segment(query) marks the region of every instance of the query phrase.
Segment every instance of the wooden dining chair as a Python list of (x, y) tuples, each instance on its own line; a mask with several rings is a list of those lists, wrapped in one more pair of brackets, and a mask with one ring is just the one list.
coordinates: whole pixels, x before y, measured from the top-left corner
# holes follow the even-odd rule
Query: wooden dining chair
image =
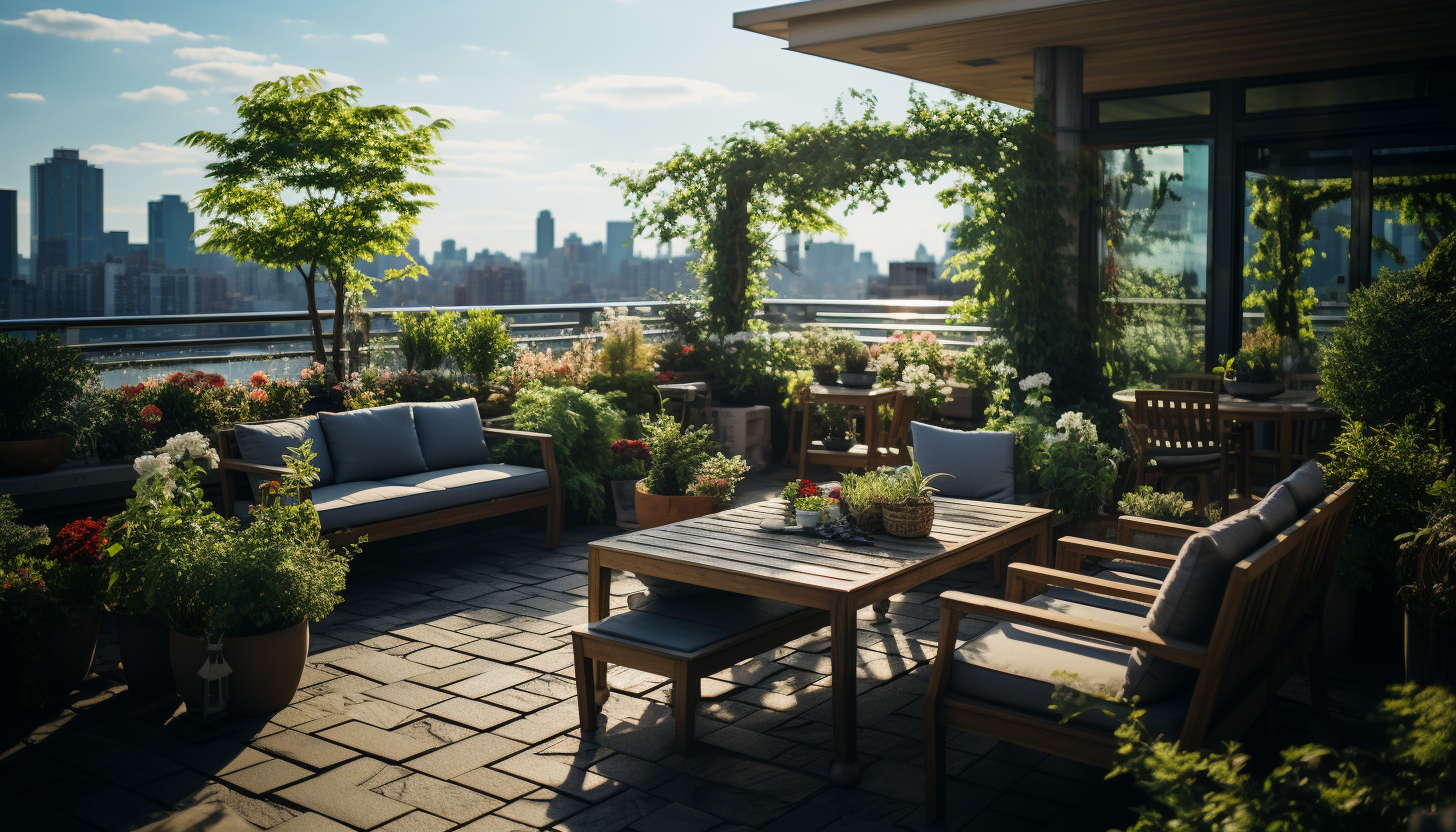
[[(1290, 423), (1294, 461), (1301, 462), (1316, 458), (1321, 453), (1327, 449), (1337, 432), (1338, 422), (1332, 418), (1323, 419), (1295, 419)], [(1286, 375), (1286, 389), (1290, 391), (1317, 391), (1320, 381), (1319, 373)]]
[(1165, 382), (1165, 389), (1210, 392), (1218, 394), (1223, 392), (1223, 376), (1215, 373), (1176, 373), (1167, 375)]
[(1285, 378), (1286, 390), (1295, 391), (1315, 391), (1320, 383), (1320, 377), (1318, 373), (1306, 373), (1304, 374), (1288, 374)]
[(1192, 476), (1198, 481), (1199, 489), (1194, 509), (1201, 513), (1208, 504), (1211, 492), (1209, 474), (1219, 472), (1221, 489), (1227, 490), (1228, 448), (1225, 442), (1223, 425), (1218, 412), (1218, 394), (1208, 391), (1137, 390), (1129, 435), (1133, 442), (1134, 455), (1133, 486), (1156, 485), (1163, 480), (1169, 480), (1170, 487), (1178, 478)]

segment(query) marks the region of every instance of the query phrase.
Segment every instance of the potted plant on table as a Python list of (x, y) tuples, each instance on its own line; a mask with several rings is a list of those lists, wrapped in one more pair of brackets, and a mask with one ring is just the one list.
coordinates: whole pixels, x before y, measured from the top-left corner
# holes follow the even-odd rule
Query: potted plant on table
[(1225, 360), (1214, 370), (1224, 375), (1223, 390), (1233, 396), (1255, 399), (1265, 398), (1284, 392), (1284, 374), (1283, 365), (1284, 339), (1271, 329), (1263, 328), (1244, 334), (1241, 348), (1232, 360)]
[(0, 476), (21, 476), (48, 472), (59, 466), (73, 447), (77, 430), (69, 410), (97, 375), (78, 350), (62, 346), (54, 333), (41, 333), (33, 340), (22, 340), (9, 335), (0, 336), (0, 367), (5, 367), (7, 394), (0, 398)]
[(837, 509), (838, 501), (834, 498), (821, 495), (813, 495), (795, 498), (794, 504), (796, 524), (801, 528), (810, 529), (816, 528), (828, 520), (828, 515), (831, 510)]
[(868, 372), (870, 357), (868, 350), (864, 345), (856, 340), (847, 345), (842, 356), (842, 364), (844, 371), (839, 374), (839, 382), (842, 386), (861, 389), (872, 387), (877, 377), (876, 373)]
[(907, 447), (910, 463), (897, 472), (900, 482), (901, 499), (893, 503), (887, 503), (882, 506), (882, 521), (885, 531), (895, 536), (911, 538), (928, 536), (932, 528), (936, 509), (931, 495), (938, 490), (928, 484), (938, 476), (952, 476), (945, 473), (938, 473), (927, 476), (923, 474), (915, 458), (913, 448)]
[(638, 528), (635, 499), (636, 484), (647, 475), (647, 466), (651, 459), (651, 452), (644, 441), (623, 439), (613, 442), (610, 446), (612, 465), (607, 477), (615, 511), (616, 523), (619, 528), (630, 530)]
[(824, 404), (821, 410), (821, 418), (824, 434), (822, 441), (825, 449), (832, 451), (849, 451), (853, 446), (856, 438), (852, 431), (852, 424), (848, 406), (839, 404)]
[(883, 467), (863, 474), (847, 473), (843, 476), (841, 484), (841, 503), (849, 512), (860, 529), (870, 534), (883, 530), (882, 512), (884, 505), (901, 501), (907, 495), (903, 480), (892, 468)]

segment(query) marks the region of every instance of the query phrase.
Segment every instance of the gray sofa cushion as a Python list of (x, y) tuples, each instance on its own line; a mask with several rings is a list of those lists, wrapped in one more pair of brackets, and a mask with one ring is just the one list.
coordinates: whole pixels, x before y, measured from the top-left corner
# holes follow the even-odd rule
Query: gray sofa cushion
[(1302, 516), (1325, 498), (1326, 490), (1322, 468), (1316, 460), (1310, 460), (1280, 482), (1288, 488), (1293, 498), (1299, 515)]
[(427, 470), (415, 429), (411, 408), (407, 405), (394, 405), (340, 413), (321, 413), (318, 418), (327, 441), (336, 479), (338, 483), (373, 481), (423, 472)]
[[(312, 440), (312, 449), (316, 456), (313, 463), (319, 470), (316, 481), (319, 486), (335, 483), (335, 474), (326, 440), (316, 416), (259, 423), (242, 423), (234, 425), (235, 435), (243, 461), (266, 465), (278, 466), (289, 453), (288, 449), (298, 447), (306, 440)], [(261, 484), (273, 478), (249, 473), (248, 478), (256, 500)]]
[(482, 465), (424, 473), (387, 480), (339, 483), (314, 490), (313, 498), (324, 531), (361, 526), (548, 488), (546, 473), (539, 469), (502, 465)]
[(451, 505), (461, 505), (506, 497), (549, 488), (549, 478), (543, 469), (501, 464), (481, 464), (425, 472), (381, 480), (385, 484), (419, 488), (432, 491), (449, 490)]
[(674, 651), (695, 652), (801, 611), (802, 607), (787, 603), (710, 589), (691, 598), (665, 598), (652, 600), (645, 605), (588, 625), (588, 631)]
[(389, 485), (375, 481), (338, 483), (313, 490), (313, 503), (319, 514), (321, 527), (325, 532), (402, 518), (430, 510), (435, 499), (433, 493), (424, 489), (395, 485)]
[[(1148, 617), (1148, 627), (1153, 633), (1163, 637), (1204, 644), (1209, 642), (1234, 565), (1261, 545), (1259, 519), (1246, 512), (1241, 512), (1189, 537), (1161, 589)], [(1170, 696), (1186, 685), (1196, 674), (1196, 670), (1154, 657), (1141, 650), (1134, 650), (1128, 665), (1124, 693), (1151, 703)]]
[(1012, 432), (978, 431), (962, 431), (937, 427), (913, 421), (911, 427), (915, 458), (924, 474), (943, 473), (953, 476), (935, 478), (934, 485), (943, 496), (1006, 503), (1014, 501), (1015, 484), (1013, 468), (1014, 441)]
[(472, 397), (455, 402), (417, 403), (412, 405), (415, 428), (422, 455), (429, 470), (437, 470), (484, 464), (490, 461), (488, 448), (483, 440), (482, 423), (477, 403)]
[(1274, 486), (1259, 503), (1249, 509), (1250, 515), (1258, 518), (1260, 539), (1261, 544), (1268, 541), (1291, 526), (1298, 520), (1300, 513), (1297, 509), (1295, 500), (1288, 488), (1282, 483)]
[[(1056, 686), (1052, 674), (1067, 673), (1076, 675), (1076, 687), (1110, 697), (1120, 694), (1131, 650), (1127, 647), (1093, 639), (1074, 636), (1039, 627), (1003, 622), (956, 649), (951, 667), (950, 690), (958, 695), (1008, 708), (1056, 722), (1061, 716), (1047, 709)], [(1187, 697), (1173, 697), (1146, 706), (1148, 711), (1144, 722), (1156, 735), (1178, 736), (1187, 707)], [(1072, 721), (1082, 726), (1112, 732), (1120, 722), (1095, 710), (1083, 713)]]

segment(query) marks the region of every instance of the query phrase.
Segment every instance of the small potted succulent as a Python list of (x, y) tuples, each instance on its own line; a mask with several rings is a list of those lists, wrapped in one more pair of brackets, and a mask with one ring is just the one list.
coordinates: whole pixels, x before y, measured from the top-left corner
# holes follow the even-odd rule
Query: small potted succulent
[(945, 473), (938, 473), (927, 476), (923, 474), (915, 458), (913, 448), (906, 447), (911, 463), (898, 471), (904, 496), (897, 502), (882, 505), (882, 520), (885, 531), (895, 536), (910, 538), (928, 536), (932, 528), (936, 509), (931, 495), (938, 490), (928, 484), (934, 479), (941, 476), (952, 476)]
[(640, 440), (622, 440), (614, 441), (610, 446), (612, 466), (607, 475), (618, 527), (627, 530), (638, 529), (635, 496), (636, 486), (647, 474), (651, 453), (646, 443)]

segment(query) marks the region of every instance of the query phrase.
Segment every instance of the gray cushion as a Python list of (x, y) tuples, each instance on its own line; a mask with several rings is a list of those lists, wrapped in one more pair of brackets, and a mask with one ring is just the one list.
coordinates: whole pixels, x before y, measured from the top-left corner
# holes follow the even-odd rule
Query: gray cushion
[(472, 397), (455, 402), (417, 403), (412, 405), (416, 433), (425, 462), (430, 471), (489, 463), (489, 451), (483, 439), (482, 424), (477, 402)]
[[(297, 448), (306, 440), (312, 440), (312, 449), (316, 456), (313, 463), (319, 470), (315, 482), (321, 486), (335, 483), (335, 474), (326, 440), (316, 416), (259, 423), (241, 423), (234, 426), (235, 435), (243, 460), (252, 463), (277, 466), (289, 455), (289, 448)], [(248, 478), (256, 500), (261, 484), (273, 478), (249, 473)]]
[(1024, 605), (1097, 621), (1136, 629), (1145, 625), (1150, 606), (1129, 600), (1096, 594), (1084, 590), (1062, 587), (1048, 587), (1044, 593), (1024, 601)]
[(937, 427), (913, 421), (911, 427), (915, 458), (924, 474), (943, 473), (953, 475), (935, 479), (933, 484), (943, 496), (995, 502), (1010, 503), (1014, 500), (1015, 484), (1013, 467), (1014, 453), (1014, 440), (1012, 432), (978, 431), (962, 431)]
[(1290, 527), (1298, 520), (1300, 513), (1296, 506), (1296, 502), (1289, 489), (1282, 483), (1274, 486), (1261, 501), (1249, 510), (1250, 515), (1258, 518), (1260, 539), (1261, 543), (1267, 542)]
[(1303, 515), (1325, 498), (1326, 492), (1323, 472), (1318, 462), (1311, 459), (1280, 482), (1288, 488), (1293, 498), (1299, 515)]
[(1161, 466), (1184, 466), (1198, 464), (1206, 464), (1219, 461), (1221, 455), (1215, 451), (1214, 453), (1161, 453), (1157, 456), (1149, 457), (1152, 462)]
[(543, 489), (547, 487), (546, 473), (539, 469), (502, 465), (483, 465), (425, 473), (387, 480), (339, 483), (313, 490), (313, 498), (325, 531), (361, 526)]
[[(1189, 537), (1161, 588), (1148, 618), (1148, 627), (1156, 635), (1205, 645), (1211, 636), (1233, 567), (1260, 545), (1259, 519), (1246, 512), (1241, 512)], [(1170, 696), (1186, 685), (1197, 674), (1193, 669), (1153, 657), (1141, 650), (1135, 650), (1127, 667), (1126, 694), (1151, 702)]]
[(542, 490), (549, 488), (549, 478), (543, 469), (501, 464), (482, 464), (425, 472), (381, 480), (385, 484), (419, 488), (434, 491), (449, 490), (450, 505), (461, 505)]
[(1155, 581), (1160, 585), (1166, 578), (1170, 569), (1167, 567), (1150, 564), (1112, 559), (1105, 559), (1100, 562), (1103, 569), (1123, 574), (1143, 577)]
[(690, 599), (661, 598), (651, 601), (645, 605), (588, 625), (588, 631), (680, 652), (696, 652), (801, 611), (802, 607), (787, 603), (710, 589)]
[[(951, 667), (950, 689), (956, 694), (1058, 722), (1061, 716), (1047, 709), (1056, 686), (1052, 674), (1074, 673), (1078, 689), (1090, 690), (1107, 697), (1118, 696), (1122, 690), (1130, 649), (1120, 645), (1061, 633), (1040, 627), (1002, 622), (957, 649)], [(1186, 710), (1186, 699), (1171, 698), (1149, 706), (1145, 723), (1156, 735), (1177, 736)], [(1093, 709), (1075, 718), (1074, 723), (1110, 732), (1121, 722)]]
[(411, 409), (408, 405), (395, 405), (339, 413), (321, 413), (318, 418), (327, 441), (337, 483), (372, 481), (424, 472), (427, 468), (415, 430)]

